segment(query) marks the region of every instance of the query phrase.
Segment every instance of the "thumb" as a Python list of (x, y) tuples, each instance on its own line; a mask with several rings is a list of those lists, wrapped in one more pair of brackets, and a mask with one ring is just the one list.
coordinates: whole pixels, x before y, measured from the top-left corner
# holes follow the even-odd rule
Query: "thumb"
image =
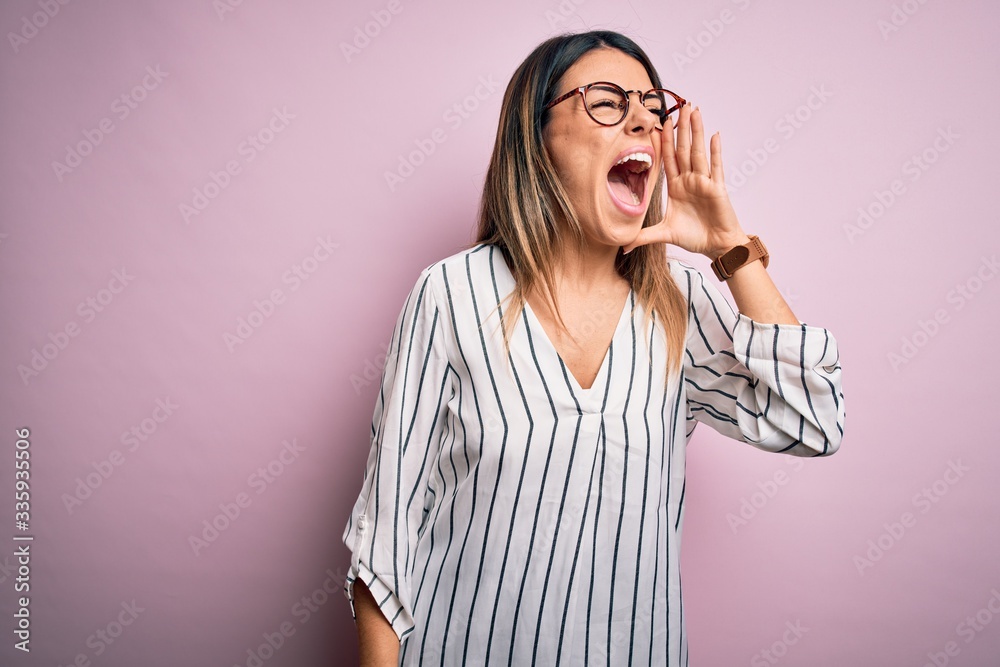
[(663, 221), (653, 226), (642, 228), (636, 238), (629, 244), (623, 247), (623, 253), (627, 254), (637, 247), (643, 245), (654, 243), (673, 243), (673, 236), (672, 232)]

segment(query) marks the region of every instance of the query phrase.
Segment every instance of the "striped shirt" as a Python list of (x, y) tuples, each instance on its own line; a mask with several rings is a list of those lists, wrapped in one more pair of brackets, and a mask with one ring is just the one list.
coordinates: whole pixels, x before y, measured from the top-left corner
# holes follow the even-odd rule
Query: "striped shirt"
[(354, 614), (353, 583), (360, 577), (401, 641), (399, 665), (688, 665), (688, 650), (678, 563), (685, 494), (685, 445), (698, 422), (762, 450), (806, 457), (834, 454), (842, 438), (845, 412), (837, 343), (828, 329), (802, 324), (763, 324), (740, 314), (694, 266), (669, 258), (671, 274), (687, 299), (689, 315), (683, 370), (666, 379), (666, 342), (657, 320), (647, 322), (633, 292), (629, 295), (595, 382), (584, 390), (566, 367), (527, 304), (505, 350), (499, 326), (503, 308), (516, 283), (499, 249), (483, 243), (425, 268), (407, 299), (392, 336), (372, 423), (371, 444), (361, 490), (342, 537), (353, 555), (344, 590)]

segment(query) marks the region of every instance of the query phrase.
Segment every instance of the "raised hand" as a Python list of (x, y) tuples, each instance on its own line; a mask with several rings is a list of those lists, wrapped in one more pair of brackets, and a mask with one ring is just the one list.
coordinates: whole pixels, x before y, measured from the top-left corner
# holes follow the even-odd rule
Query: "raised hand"
[(634, 242), (624, 247), (626, 253), (638, 246), (651, 243), (667, 243), (713, 258), (731, 248), (748, 240), (739, 224), (725, 188), (721, 152), (721, 135), (717, 132), (710, 139), (710, 161), (706, 158), (703, 124), (700, 109), (686, 105), (680, 109), (676, 126), (677, 140), (675, 148), (673, 130), (665, 127), (661, 133), (661, 146), (667, 201), (664, 217), (658, 224), (642, 229)]

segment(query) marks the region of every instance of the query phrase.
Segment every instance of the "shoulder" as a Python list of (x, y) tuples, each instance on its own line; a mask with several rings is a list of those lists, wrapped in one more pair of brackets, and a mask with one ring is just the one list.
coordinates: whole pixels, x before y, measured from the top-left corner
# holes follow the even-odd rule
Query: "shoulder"
[(418, 279), (418, 285), (426, 282), (438, 298), (444, 298), (456, 289), (464, 291), (461, 285), (488, 282), (499, 272), (507, 273), (506, 265), (498, 248), (492, 244), (481, 243), (434, 262), (422, 270)]
[(704, 283), (704, 275), (698, 268), (686, 261), (678, 258), (668, 257), (668, 265), (671, 275), (684, 296), (690, 301), (691, 294), (699, 290)]
[(734, 306), (724, 294), (716, 282), (706, 278), (706, 273), (687, 261), (675, 258), (667, 258), (671, 273), (681, 293), (690, 306), (696, 311), (711, 309), (718, 313), (722, 304), (726, 304), (730, 310), (735, 312)]
[(438, 280), (451, 279), (460, 273), (464, 275), (468, 271), (478, 272), (484, 270), (489, 270), (491, 256), (496, 249), (490, 244), (481, 243), (460, 251), (434, 262), (421, 271), (420, 276)]
[(463, 286), (470, 282), (477, 283), (490, 279), (491, 272), (496, 271), (496, 262), (500, 259), (498, 248), (489, 244), (478, 244), (433, 262), (421, 270), (412, 288), (412, 293), (425, 293), (431, 296), (431, 302), (439, 306), (449, 302), (454, 298), (456, 292), (468, 292)]

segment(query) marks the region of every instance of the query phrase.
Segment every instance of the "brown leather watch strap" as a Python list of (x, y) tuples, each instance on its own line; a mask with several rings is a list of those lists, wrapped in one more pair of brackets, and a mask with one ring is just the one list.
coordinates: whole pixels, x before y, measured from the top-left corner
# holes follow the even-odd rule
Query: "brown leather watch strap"
[(736, 270), (758, 259), (762, 261), (765, 268), (768, 266), (769, 256), (767, 249), (757, 235), (748, 235), (750, 241), (745, 244), (736, 246), (713, 260), (712, 265), (713, 270), (720, 281), (728, 280)]

